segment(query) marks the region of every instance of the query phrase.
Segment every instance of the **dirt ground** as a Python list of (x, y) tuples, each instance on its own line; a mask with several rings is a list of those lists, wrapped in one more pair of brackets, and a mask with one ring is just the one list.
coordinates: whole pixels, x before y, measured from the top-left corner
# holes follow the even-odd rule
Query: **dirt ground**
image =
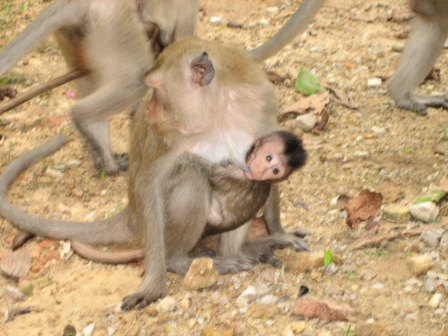
[[(448, 286), (440, 284), (435, 290), (443, 295), (438, 309), (427, 305), (434, 293), (423, 288), (429, 274), (414, 277), (407, 262), (413, 255), (429, 254), (433, 260), (432, 271), (448, 280), (448, 232), (441, 238), (445, 243), (432, 248), (418, 237), (399, 238), (370, 248), (350, 250), (349, 245), (360, 237), (395, 232), (391, 229), (377, 232), (365, 230), (365, 223), (352, 230), (345, 222), (344, 211), (339, 211), (332, 201), (339, 195), (357, 196), (362, 189), (389, 191), (403, 199), (421, 194), (432, 182), (437, 184), (448, 171), (448, 111), (429, 108), (429, 115), (424, 117), (396, 108), (391, 98), (386, 95), (385, 79), (391, 75), (400, 55), (397, 51), (406, 40), (397, 38), (411, 29), (409, 23), (389, 19), (394, 8), (406, 9), (406, 1), (361, 1), (329, 0), (310, 25), (305, 33), (265, 63), (265, 68), (287, 79), (276, 86), (282, 109), (301, 98), (294, 90), (294, 79), (301, 69), (313, 71), (320, 80), (351, 94), (360, 107), (357, 111), (332, 103), (329, 122), (320, 134), (304, 133), (304, 140), (309, 150), (309, 161), (303, 169), (281, 184), (283, 225), (289, 230), (301, 227), (311, 231), (308, 239), (313, 253), (329, 250), (341, 257), (342, 263), (330, 274), (316, 277), (317, 270), (301, 273), (293, 266), (299, 254), (288, 249), (277, 253), (286, 263), (285, 270), (277, 270), (267, 265), (260, 265), (250, 272), (219, 277), (218, 284), (209, 290), (194, 292), (183, 289), (181, 276), (169, 273), (169, 295), (176, 300), (176, 307), (167, 312), (157, 312), (157, 302), (142, 310), (123, 313), (117, 310), (121, 299), (136, 290), (142, 280), (140, 264), (112, 266), (89, 262), (74, 255), (67, 260), (61, 260), (62, 243), (37, 238), (27, 244), (33, 255), (32, 268), (26, 279), (19, 282), (0, 276), (0, 290), (7, 285), (18, 286), (28, 297), (26, 301), (11, 304), (3, 294), (0, 299), (0, 309), (6, 313), (16, 308), (32, 307), (34, 311), (0, 324), (0, 335), (62, 335), (65, 326), (71, 325), (80, 333), (91, 323), (95, 324), (94, 335), (322, 335), (351, 335), (448, 335)], [(96, 174), (86, 145), (70, 122), (66, 112), (74, 101), (71, 85), (64, 85), (0, 116), (0, 164), (2, 172), (11, 160), (60, 132), (70, 135), (72, 141), (57, 153), (34, 165), (15, 182), (8, 192), (8, 199), (16, 206), (36, 216), (83, 221), (106, 217), (122, 209), (127, 203), (127, 173), (122, 173), (109, 177)], [(301, 1), (265, 0), (202, 0), (197, 31), (199, 37), (245, 48), (257, 46), (273, 34), (299, 5)], [(48, 39), (20, 61), (8, 74), (19, 91), (65, 72), (65, 66), (55, 41)], [(348, 322), (329, 322), (318, 319), (304, 320), (291, 314), (301, 284), (306, 285), (315, 299), (329, 299), (349, 305), (359, 314)], [(13, 0), (0, 2), (0, 49), (32, 20), (48, 4), (42, 1), (25, 2)], [(427, 81), (416, 90), (421, 93), (447, 92), (448, 54), (444, 49), (435, 66), (440, 69), (440, 79)], [(252, 302), (245, 309), (235, 305), (235, 300), (249, 285), (281, 299), (269, 305)], [(113, 118), (111, 131), (115, 150), (127, 151), (129, 114), (123, 113)], [(0, 251), (5, 250), (16, 231), (7, 220), (0, 219)], [(375, 76), (384, 80), (379, 87), (368, 88), (367, 81)], [(447, 207), (442, 208), (437, 222), (447, 222)], [(244, 25), (242, 29), (226, 27), (230, 20)], [(212, 25), (209, 19), (214, 16), (222, 18), (222, 25)], [(417, 228), (426, 224), (412, 220), (406, 225)], [(219, 330), (212, 334), (206, 326), (212, 324)], [(44, 166), (52, 168), (51, 173), (41, 173)], [(268, 19), (269, 25), (256, 24)], [(280, 11), (266, 10), (276, 6)]]

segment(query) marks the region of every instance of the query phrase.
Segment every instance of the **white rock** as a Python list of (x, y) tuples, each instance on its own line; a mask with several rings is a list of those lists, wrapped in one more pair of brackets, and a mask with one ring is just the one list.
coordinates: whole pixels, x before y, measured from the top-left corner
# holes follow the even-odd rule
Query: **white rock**
[(257, 295), (257, 291), (255, 287), (250, 285), (241, 293), (241, 295), (236, 299), (235, 303), (237, 306), (242, 307), (246, 306), (251, 302), (255, 300)]
[(381, 78), (377, 78), (376, 77), (368, 79), (367, 83), (367, 87), (370, 88), (375, 88), (381, 86), (382, 82)]
[(383, 289), (384, 288), (384, 284), (382, 283), (374, 283), (372, 286), (372, 288), (379, 290)]
[(413, 204), (409, 205), (409, 208), (411, 215), (420, 220), (427, 222), (436, 219), (439, 212), (439, 208), (437, 206), (434, 202), (423, 202), (425, 203)]
[(166, 298), (161, 299), (157, 305), (156, 309), (157, 311), (162, 313), (165, 312), (169, 312), (174, 311), (174, 310), (176, 306), (176, 301), (173, 297), (169, 296), (164, 297)]
[(371, 130), (377, 135), (386, 133), (386, 129), (382, 127), (374, 126), (372, 126)]
[(264, 19), (262, 21), (261, 19), (258, 23), (258, 25), (264, 27), (269, 26), (270, 22), (268, 20)]
[(58, 179), (62, 178), (64, 174), (60, 171), (55, 169), (49, 168), (48, 167), (45, 171), (45, 175)]
[(108, 327), (107, 330), (109, 336), (110, 336), (114, 335), (117, 330), (117, 329), (112, 327)]
[(404, 48), (404, 45), (402, 44), (396, 44), (392, 45), (392, 50), (396, 52), (402, 52)]
[(221, 25), (222, 21), (223, 20), (219, 17), (213, 16), (211, 17), (209, 22), (214, 25)]
[(91, 336), (93, 332), (95, 325), (95, 323), (92, 323), (88, 325), (83, 329), (83, 335), (86, 336)]
[(369, 152), (367, 151), (357, 151), (353, 154), (358, 157), (365, 158), (369, 156)]
[(294, 126), (295, 128), (299, 128), (306, 132), (308, 132), (312, 130), (315, 126), (318, 120), (316, 115), (313, 112), (305, 114), (299, 116), (295, 119)]
[(443, 296), (442, 293), (435, 293), (431, 299), (430, 300), (428, 304), (428, 306), (435, 308), (438, 308)]
[(422, 286), (422, 282), (418, 279), (416, 278), (412, 278), (408, 280), (405, 283), (406, 286), (413, 286), (420, 287)]
[(274, 14), (279, 12), (279, 8), (277, 7), (268, 7), (266, 10), (267, 14), (268, 13)]
[(258, 300), (257, 299), (257, 304), (276, 304), (278, 302), (279, 298), (277, 296), (270, 294), (264, 296)]

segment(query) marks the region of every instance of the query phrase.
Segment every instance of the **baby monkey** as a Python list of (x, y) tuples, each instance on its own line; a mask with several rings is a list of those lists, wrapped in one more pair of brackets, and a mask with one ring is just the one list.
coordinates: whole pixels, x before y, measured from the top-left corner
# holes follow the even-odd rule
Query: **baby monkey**
[[(169, 195), (172, 188), (179, 190), (186, 175), (186, 170), (192, 169), (199, 170), (210, 186), (209, 191), (210, 204), (204, 236), (223, 232), (235, 229), (243, 223), (251, 220), (266, 202), (274, 183), (285, 180), (289, 175), (305, 163), (307, 156), (300, 139), (291, 132), (279, 130), (258, 138), (249, 149), (246, 155), (246, 166), (238, 167), (228, 162), (213, 164), (198, 156), (190, 153), (185, 153), (180, 157), (168, 179), (169, 183), (166, 194)], [(273, 235), (262, 239), (245, 243), (243, 249), (248, 259), (269, 263), (277, 267), (282, 263), (274, 257), (272, 249), (273, 244), (279, 248), (290, 246), (297, 250), (307, 250), (308, 246), (304, 241), (293, 235), (282, 235), (281, 242), (276, 234), (284, 234), (279, 221), (266, 220), (268, 231)], [(98, 262), (116, 264), (130, 262), (144, 258), (142, 249), (115, 252), (103, 252), (77, 241), (72, 241), (72, 248), (79, 255), (87, 259)], [(275, 217), (277, 209), (269, 203), (265, 205), (264, 216)], [(265, 248), (259, 248), (262, 243)]]

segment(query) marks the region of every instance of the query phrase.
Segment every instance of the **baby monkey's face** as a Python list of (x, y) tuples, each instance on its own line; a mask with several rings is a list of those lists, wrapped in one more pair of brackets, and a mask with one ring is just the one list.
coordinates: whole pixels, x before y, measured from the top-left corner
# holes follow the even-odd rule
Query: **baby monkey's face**
[(291, 170), (291, 168), (287, 166), (287, 160), (284, 154), (284, 150), (285, 146), (284, 141), (280, 138), (275, 136), (263, 140), (265, 141), (257, 141), (254, 149), (247, 159), (247, 164), (248, 172), (245, 172), (246, 178), (250, 180), (263, 181), (273, 181), (285, 179)]

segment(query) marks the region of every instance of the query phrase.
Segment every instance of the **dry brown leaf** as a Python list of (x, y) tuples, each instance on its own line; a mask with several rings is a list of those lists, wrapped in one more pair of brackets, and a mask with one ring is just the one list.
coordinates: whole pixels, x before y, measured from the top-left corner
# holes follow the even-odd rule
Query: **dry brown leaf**
[(382, 202), (382, 197), (380, 193), (372, 192), (366, 190), (362, 190), (360, 194), (356, 197), (347, 202), (344, 208), (347, 212), (347, 218), (346, 223), (352, 228), (356, 228), (360, 220), (366, 220), (370, 217), (374, 217), (378, 212)]
[(329, 91), (324, 92), (320, 92), (303, 99), (301, 99), (293, 104), (283, 109), (279, 114), (279, 119), (289, 114), (304, 114), (311, 111), (319, 115), (330, 101)]
[(354, 101), (351, 94), (346, 94), (343, 90), (339, 89), (337, 89), (329, 85), (323, 85), (334, 95), (330, 97), (332, 102), (333, 101), (348, 108), (354, 109), (358, 109), (359, 105)]
[(315, 127), (313, 128), (312, 133), (318, 134), (322, 131), (324, 127), (328, 122), (330, 116), (327, 109), (325, 108), (324, 108), (317, 123)]
[(2, 255), (0, 266), (1, 271), (6, 275), (12, 278), (16, 279), (20, 279), (25, 278), (29, 271), (31, 267), (31, 251), (27, 248), (23, 248), (13, 251), (10, 249), (5, 249)]

